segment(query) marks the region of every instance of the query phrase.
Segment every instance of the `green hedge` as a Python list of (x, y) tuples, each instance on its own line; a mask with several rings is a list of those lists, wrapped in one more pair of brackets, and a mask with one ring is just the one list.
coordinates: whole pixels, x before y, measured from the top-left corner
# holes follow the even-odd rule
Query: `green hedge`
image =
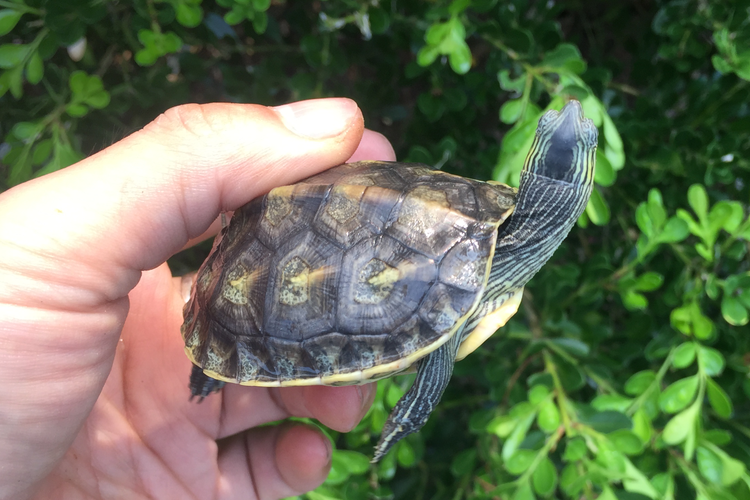
[[(187, 102), (229, 101), (274, 104), (321, 96), (350, 96), (362, 106), (367, 125), (391, 139), (400, 159), (429, 163), (459, 174), (515, 184), (540, 113), (576, 97), (600, 129), (595, 193), (578, 227), (529, 286), (520, 313), (477, 352), (460, 363), (440, 406), (423, 431), (404, 440), (376, 467), (367, 461), (385, 418), (411, 380), (407, 377), (380, 383), (374, 407), (359, 427), (345, 436), (330, 432), (337, 446), (328, 482), (305, 497), (311, 500), (383, 498), (426, 499), (742, 499), (750, 498), (750, 377), (750, 267), (747, 256), (750, 237), (750, 0), (618, 2), (455, 0), (416, 1), (150, 0), (0, 0), (0, 190), (64, 167), (139, 128), (169, 106)], [(179, 256), (174, 265), (190, 268), (197, 261)]]

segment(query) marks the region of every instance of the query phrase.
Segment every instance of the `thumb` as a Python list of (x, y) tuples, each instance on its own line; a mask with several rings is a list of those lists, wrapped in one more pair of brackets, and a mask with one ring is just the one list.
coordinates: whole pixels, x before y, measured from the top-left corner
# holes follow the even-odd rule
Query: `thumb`
[[(97, 293), (88, 297), (91, 301), (112, 300), (125, 295), (136, 283), (142, 270), (156, 267), (183, 246), (189, 239), (202, 233), (222, 210), (232, 210), (278, 185), (290, 183), (346, 161), (356, 149), (363, 132), (362, 115), (355, 103), (348, 99), (319, 99), (272, 108), (256, 105), (218, 104), (180, 106), (169, 110), (140, 131), (72, 167), (19, 186), (0, 196), (0, 233), (13, 239), (15, 249), (43, 255), (41, 261), (32, 261), (34, 279), (38, 279), (40, 265), (45, 274), (64, 281), (73, 274), (96, 282)], [(0, 262), (18, 262), (13, 254)]]
[(0, 195), (0, 346), (0, 386), (0, 486), (0, 498), (10, 489), (28, 494), (62, 456), (91, 409), (109, 372), (128, 307), (127, 295), (140, 278), (142, 270), (157, 267), (193, 237), (203, 232), (222, 210), (234, 209), (277, 185), (290, 183), (347, 160), (355, 151), (363, 133), (363, 118), (355, 103), (347, 99), (322, 99), (273, 108), (254, 105), (215, 104), (182, 106), (171, 109), (142, 130), (74, 166), (18, 186)]

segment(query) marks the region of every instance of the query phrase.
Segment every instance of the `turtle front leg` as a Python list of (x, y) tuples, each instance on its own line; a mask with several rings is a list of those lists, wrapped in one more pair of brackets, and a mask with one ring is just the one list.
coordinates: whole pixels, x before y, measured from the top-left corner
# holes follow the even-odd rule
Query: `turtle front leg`
[(408, 392), (399, 400), (385, 424), (371, 462), (376, 463), (400, 440), (408, 435), (421, 429), (440, 400), (450, 380), (458, 349), (462, 335), (460, 330), (445, 344), (418, 362), (417, 377)]

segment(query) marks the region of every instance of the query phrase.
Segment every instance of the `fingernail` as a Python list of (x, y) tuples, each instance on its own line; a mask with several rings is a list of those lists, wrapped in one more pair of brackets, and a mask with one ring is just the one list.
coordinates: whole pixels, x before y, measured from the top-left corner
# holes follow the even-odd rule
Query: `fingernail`
[(339, 135), (351, 126), (352, 120), (357, 113), (358, 107), (354, 101), (344, 98), (327, 98), (302, 101), (272, 108), (281, 116), (283, 122), (287, 128), (298, 135), (313, 139), (321, 139)]
[(332, 443), (328, 437), (319, 432), (320, 438), (323, 442), (325, 450), (326, 456), (326, 460), (327, 466), (330, 466), (332, 459)]

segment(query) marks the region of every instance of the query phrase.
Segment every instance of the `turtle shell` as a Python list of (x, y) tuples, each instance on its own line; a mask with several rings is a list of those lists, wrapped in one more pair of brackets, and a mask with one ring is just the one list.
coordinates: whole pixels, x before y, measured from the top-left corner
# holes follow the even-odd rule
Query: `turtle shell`
[(211, 378), (246, 385), (270, 386), (354, 384), (382, 378), (404, 370), (449, 340), (478, 305), (485, 287), (495, 247), (498, 226), (512, 213), (516, 191), (511, 187), (458, 177), (415, 163), (359, 162), (338, 166), (292, 186), (280, 187), (238, 209), (216, 240), (211, 253), (199, 271), (186, 309), (182, 332), (188, 357)]

